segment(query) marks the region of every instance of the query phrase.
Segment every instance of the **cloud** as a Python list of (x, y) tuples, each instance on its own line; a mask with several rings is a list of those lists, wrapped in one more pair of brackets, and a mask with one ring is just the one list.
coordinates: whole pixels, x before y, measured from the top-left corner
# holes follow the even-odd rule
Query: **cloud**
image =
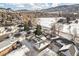
[(30, 3), (31, 7), (32, 5), (32, 10), (38, 9), (36, 10), (43, 9), (44, 9), (52, 7), (52, 3)]
[(22, 4), (17, 4), (16, 7), (20, 7), (23, 8), (26, 7)]
[(79, 1), (79, 0), (1, 0), (0, 3), (57, 3), (55, 4), (64, 3), (77, 3), (78, 5)]
[(0, 7), (4, 7), (5, 5), (4, 4), (0, 4)]
[(32, 7), (28, 7), (32, 10), (37, 10), (42, 8), (41, 5), (39, 7), (38, 3), (30, 3), (29, 5)]
[(54, 0), (1, 0), (0, 3), (50, 3)]
[(55, 3), (51, 5), (53, 6), (51, 7), (55, 7), (59, 5), (60, 4)]
[(24, 3), (26, 4), (22, 3), (0, 3), (0, 7), (7, 8), (11, 8), (16, 10), (19, 9), (23, 9), (32, 10), (36, 10), (45, 9), (53, 7), (60, 5), (64, 5), (63, 4), (51, 3)]
[(54, 6), (56, 6), (52, 4), (54, 3), (25, 3), (27, 4), (20, 3), (22, 4), (18, 3), (5, 3), (1, 4), (0, 5), (2, 5), (3, 8), (5, 5), (6, 8), (19, 9), (24, 9), (33, 10), (37, 10), (49, 8)]

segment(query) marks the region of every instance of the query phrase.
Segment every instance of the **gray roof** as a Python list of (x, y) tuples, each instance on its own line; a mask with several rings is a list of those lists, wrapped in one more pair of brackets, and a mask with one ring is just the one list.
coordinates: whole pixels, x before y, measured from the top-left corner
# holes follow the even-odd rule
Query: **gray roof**
[(14, 38), (15, 39), (8, 38), (10, 39), (3, 40), (5, 41), (0, 42), (0, 51), (1, 51), (11, 46), (11, 45), (17, 41), (18, 41), (18, 40)]

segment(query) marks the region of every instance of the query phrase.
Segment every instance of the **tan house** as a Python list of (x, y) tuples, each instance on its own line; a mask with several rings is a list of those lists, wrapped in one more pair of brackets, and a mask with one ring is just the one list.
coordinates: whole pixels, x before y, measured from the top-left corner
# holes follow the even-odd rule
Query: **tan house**
[(7, 39), (1, 42), (0, 43), (0, 56), (4, 56), (5, 55), (11, 51), (16, 48), (16, 42), (19, 41), (15, 39), (11, 40), (12, 39)]

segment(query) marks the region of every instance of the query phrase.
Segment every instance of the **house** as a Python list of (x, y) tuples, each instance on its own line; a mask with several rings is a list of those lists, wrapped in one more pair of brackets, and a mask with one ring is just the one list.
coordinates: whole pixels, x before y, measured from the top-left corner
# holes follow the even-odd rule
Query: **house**
[(42, 36), (38, 36), (40, 37), (36, 37), (36, 39), (33, 39), (37, 42), (35, 43), (34, 44), (34, 48), (39, 51), (43, 50), (45, 48), (50, 45), (50, 41), (48, 41), (46, 37)]
[(67, 21), (65, 17), (60, 17), (57, 23), (64, 23), (62, 24), (67, 23)]
[(28, 52), (29, 54), (30, 49), (24, 45), (22, 47), (11, 52), (6, 55), (7, 56), (25, 56)]
[(4, 41), (0, 42), (0, 56), (6, 55), (7, 54), (12, 51), (12, 50), (16, 48), (16, 42), (19, 40), (15, 39), (11, 39), (10, 38), (6, 39)]
[(0, 27), (0, 42), (3, 41), (6, 37), (10, 37), (8, 36), (15, 33), (18, 31), (18, 28), (15, 26), (11, 26), (9, 27), (5, 28), (7, 27)]
[(0, 56), (2, 56), (7, 54), (13, 50), (17, 48), (17, 42), (18, 42), (20, 38), (17, 38), (12, 35), (16, 32), (17, 32), (17, 28), (13, 27), (11, 27), (12, 31), (5, 32), (1, 34), (0, 33), (0, 38), (2, 38), (1, 42), (0, 43)]
[(50, 46), (50, 49), (54, 51), (60, 55), (68, 56), (72, 55), (70, 56), (77, 55), (78, 54), (78, 50), (74, 43), (73, 42), (61, 37), (59, 38), (53, 39), (53, 40)]
[(57, 54), (53, 51), (48, 48), (45, 49), (38, 54), (38, 56), (57, 56)]
[(69, 45), (65, 45), (60, 49), (59, 50), (60, 53), (66, 56), (77, 56), (78, 52), (79, 53), (77, 48), (75, 48), (77, 47), (72, 44), (67, 44)]
[(41, 50), (45, 49), (48, 45), (49, 47), (50, 41), (40, 41), (42, 42), (38, 42), (34, 44), (34, 48), (39, 51), (43, 51)]

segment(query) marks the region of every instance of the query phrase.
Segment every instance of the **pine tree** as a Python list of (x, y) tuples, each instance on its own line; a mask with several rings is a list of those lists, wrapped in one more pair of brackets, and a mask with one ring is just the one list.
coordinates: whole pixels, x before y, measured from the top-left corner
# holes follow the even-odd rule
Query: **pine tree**
[(28, 23), (25, 22), (24, 25), (24, 29), (25, 31), (29, 31), (29, 28)]
[(41, 29), (42, 29), (40, 25), (37, 25), (36, 31), (34, 32), (36, 36), (37, 35), (41, 35), (42, 33)]

